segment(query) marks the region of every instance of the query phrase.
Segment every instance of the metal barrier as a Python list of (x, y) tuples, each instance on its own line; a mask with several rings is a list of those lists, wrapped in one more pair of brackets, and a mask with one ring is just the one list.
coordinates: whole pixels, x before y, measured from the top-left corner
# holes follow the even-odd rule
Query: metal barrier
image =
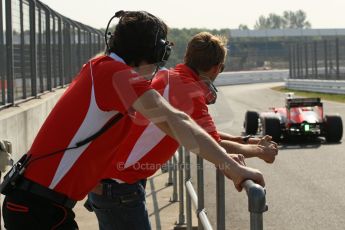
[(63, 87), (71, 82), (73, 77), (80, 69), (83, 63), (99, 52), (104, 48), (103, 33), (100, 31), (72, 20), (56, 12), (43, 3), (37, 0), (5, 0), (0, 2), (0, 108), (18, 103), (24, 100), (36, 97), (43, 93), (50, 91), (58, 87)]
[(307, 79), (287, 79), (285, 83), (286, 87), (290, 89), (303, 91), (318, 92), (324, 93), (339, 94), (345, 94), (345, 80), (327, 80)]
[[(191, 176), (191, 170), (190, 155), (189, 151), (185, 151), (181, 146), (178, 152), (178, 160), (179, 164), (169, 168), (172, 172), (173, 178), (173, 197), (179, 196), (179, 216), (176, 225), (182, 225), (186, 224), (187, 230), (191, 230), (193, 228), (192, 219), (192, 203), (195, 209), (198, 220), (198, 229), (212, 230), (213, 228), (207, 216), (207, 213), (204, 207), (204, 180), (203, 159), (198, 157), (197, 158), (197, 193), (194, 189)], [(248, 196), (248, 210), (250, 213), (250, 230), (263, 230), (263, 212), (268, 210), (266, 203), (266, 193), (264, 188), (250, 180), (246, 180), (242, 185)], [(216, 194), (217, 226), (217, 230), (226, 230), (225, 209), (225, 179), (223, 174), (217, 169), (216, 176)], [(175, 153), (173, 159), (175, 164), (177, 161), (177, 157)], [(183, 189), (184, 185), (186, 189), (186, 196), (185, 198)], [(186, 220), (184, 217), (184, 211), (186, 207)], [(177, 186), (179, 186), (179, 195), (176, 194), (178, 189)], [(179, 177), (179, 183), (177, 183), (177, 177)], [(184, 168), (184, 181), (183, 178), (183, 170)], [(178, 200), (171, 199), (171, 201), (176, 201)], [(183, 160), (183, 154), (184, 156), (184, 163)]]
[(253, 230), (262, 230), (263, 228), (263, 215), (262, 217), (263, 212), (267, 211), (268, 209), (267, 205), (266, 204), (266, 193), (264, 189), (260, 185), (256, 184), (251, 180), (246, 180), (248, 181), (243, 182), (242, 187), (246, 190), (248, 198), (248, 209), (250, 213), (250, 229)]
[(345, 55), (344, 57), (345, 39), (336, 38), (335, 39), (331, 39), (316, 41), (303, 41), (292, 43), (290, 44), (289, 53), (289, 79), (310, 79), (333, 80), (345, 80)]

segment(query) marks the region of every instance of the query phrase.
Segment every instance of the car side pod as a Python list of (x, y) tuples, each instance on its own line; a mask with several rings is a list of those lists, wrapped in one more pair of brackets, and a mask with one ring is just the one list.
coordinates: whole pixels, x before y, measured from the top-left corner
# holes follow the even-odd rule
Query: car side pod
[(327, 142), (334, 143), (338, 143), (342, 139), (343, 133), (343, 127), (342, 118), (338, 115), (326, 115), (324, 119), (323, 132), (325, 136)]

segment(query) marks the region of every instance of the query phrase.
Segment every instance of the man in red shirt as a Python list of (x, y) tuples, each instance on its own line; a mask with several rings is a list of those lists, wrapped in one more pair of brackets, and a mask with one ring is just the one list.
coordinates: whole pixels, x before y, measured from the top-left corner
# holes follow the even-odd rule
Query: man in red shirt
[[(144, 190), (146, 179), (157, 171), (163, 163), (170, 159), (179, 146), (178, 142), (164, 133), (153, 123), (144, 118), (141, 114), (137, 113), (134, 117), (130, 132), (116, 151), (116, 157), (105, 176), (110, 178), (105, 180), (89, 194), (89, 202), (99, 221), (99, 226), (101, 230), (115, 229), (119, 230), (126, 229), (151, 229), (145, 205), (145, 194)], [(276, 145), (267, 136), (263, 139), (250, 139), (248, 145), (241, 144), (233, 141), (243, 142), (242, 137), (237, 137), (224, 133), (218, 132), (208, 111), (207, 105), (215, 102), (216, 96), (212, 82), (222, 70), (226, 55), (226, 41), (223, 37), (214, 36), (208, 33), (201, 33), (194, 36), (189, 43), (185, 57), (185, 63), (177, 65), (174, 69), (160, 71), (153, 80), (152, 85), (168, 102), (176, 108), (187, 113), (223, 148), (229, 153), (242, 154), (247, 157), (258, 157), (270, 163), (274, 161), (277, 151)], [(241, 163), (241, 156), (232, 156), (238, 159)]]
[[(162, 65), (167, 60), (170, 47), (169, 43), (165, 41), (167, 34), (167, 25), (155, 16), (143, 11), (119, 11), (115, 15), (119, 20), (107, 50), (108, 54), (91, 60), (83, 66), (80, 72), (51, 112), (41, 128), (25, 158), (22, 158), (23, 168), (17, 164), (8, 175), (5, 181), (14, 183), (8, 183), (5, 190), (2, 185), (2, 192), (6, 194), (3, 206), (3, 216), (6, 229), (78, 229), (77, 224), (74, 219), (74, 213), (72, 209), (76, 201), (84, 198), (87, 194), (102, 178), (109, 164), (116, 161), (116, 150), (126, 138), (130, 127), (128, 126), (131, 116), (125, 116), (120, 119), (119, 114), (130, 114), (136, 110), (158, 126), (164, 132), (179, 140), (180, 144), (189, 149), (198, 149), (198, 155), (212, 162), (218, 167), (224, 167), (223, 173), (231, 179), (238, 188), (245, 178), (251, 178), (264, 186), (263, 177), (259, 171), (244, 166), (236, 162), (225, 154), (223, 150), (199, 127), (188, 116), (169, 105), (156, 91), (151, 88), (150, 83), (145, 77), (150, 77), (157, 67)], [(14, 171), (20, 172), (19, 177), (12, 177)], [(15, 170), (18, 166), (21, 170)]]

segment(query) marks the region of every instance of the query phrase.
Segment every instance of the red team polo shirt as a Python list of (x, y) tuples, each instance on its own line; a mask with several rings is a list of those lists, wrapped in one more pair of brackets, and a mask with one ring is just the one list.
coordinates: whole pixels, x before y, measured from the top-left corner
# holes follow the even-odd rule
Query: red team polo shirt
[[(127, 183), (133, 183), (141, 179), (149, 177), (159, 169), (161, 164), (170, 159), (177, 149), (179, 145), (174, 139), (168, 136), (159, 129), (152, 123), (147, 120), (137, 113), (133, 121), (130, 132), (125, 140), (116, 151), (116, 157), (106, 174), (104, 178), (115, 178)], [(216, 130), (214, 123), (208, 112), (205, 96), (210, 92), (205, 83), (200, 80), (196, 73), (184, 64), (180, 64), (171, 70), (160, 71), (154, 79), (151, 85), (156, 90), (172, 105), (176, 108), (187, 113), (219, 143), (220, 137)]]
[(130, 116), (125, 116), (117, 123), (96, 139), (76, 149), (64, 151), (37, 160), (33, 160), (38, 157), (48, 155), (53, 152), (75, 146), (77, 142), (85, 139), (98, 131), (117, 113), (126, 114), (134, 101), (146, 91), (152, 89), (149, 82), (135, 72), (118, 56), (113, 53), (109, 56), (102, 56), (89, 61), (82, 69), (53, 109), (44, 123), (35, 139), (29, 152), (32, 156), (32, 161), (25, 172), (25, 177), (58, 192), (62, 193), (75, 200), (81, 200), (99, 181), (109, 163), (113, 161), (115, 151), (126, 136), (130, 122)]

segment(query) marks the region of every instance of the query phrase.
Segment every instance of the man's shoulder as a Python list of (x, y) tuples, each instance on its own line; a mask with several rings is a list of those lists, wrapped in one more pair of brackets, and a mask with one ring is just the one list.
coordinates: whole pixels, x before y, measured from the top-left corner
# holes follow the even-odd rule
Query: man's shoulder
[(118, 71), (131, 69), (131, 67), (122, 62), (118, 61), (117, 61), (106, 55), (102, 55), (91, 60), (93, 68), (100, 68), (106, 70), (114, 70)]

